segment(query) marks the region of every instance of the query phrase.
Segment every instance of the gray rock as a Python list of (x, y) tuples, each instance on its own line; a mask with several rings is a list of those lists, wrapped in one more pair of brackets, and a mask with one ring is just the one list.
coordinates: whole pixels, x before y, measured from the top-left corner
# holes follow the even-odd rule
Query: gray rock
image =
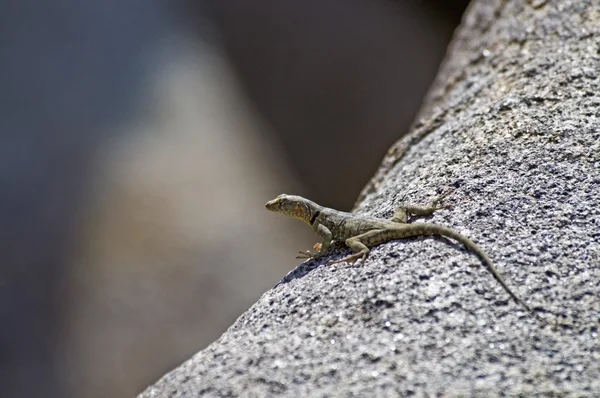
[(140, 397), (309, 396), (497, 396), (501, 395), (590, 396), (600, 392), (600, 297), (600, 41), (600, 10), (596, 2), (583, 0), (554, 2), (482, 1), (472, 3), (422, 113), (437, 118), (431, 133), (404, 152), (391, 151), (358, 207), (358, 213), (389, 217), (400, 200), (424, 204), (449, 187), (455, 189), (446, 202), (454, 208), (436, 213), (429, 221), (456, 228), (486, 250), (512, 289), (557, 327), (544, 327), (518, 307), (471, 254), (443, 239), (422, 238), (391, 242), (375, 248), (362, 268), (345, 264), (325, 265), (326, 259), (303, 263), (249, 309), (221, 338), (147, 389)]

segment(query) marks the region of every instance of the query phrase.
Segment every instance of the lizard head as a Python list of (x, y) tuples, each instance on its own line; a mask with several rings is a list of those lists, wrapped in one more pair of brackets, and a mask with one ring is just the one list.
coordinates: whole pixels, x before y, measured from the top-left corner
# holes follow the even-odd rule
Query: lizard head
[(268, 210), (285, 214), (292, 217), (303, 221), (309, 224), (314, 214), (319, 210), (317, 205), (313, 202), (302, 197), (293, 195), (281, 194), (276, 198), (266, 203), (265, 207)]

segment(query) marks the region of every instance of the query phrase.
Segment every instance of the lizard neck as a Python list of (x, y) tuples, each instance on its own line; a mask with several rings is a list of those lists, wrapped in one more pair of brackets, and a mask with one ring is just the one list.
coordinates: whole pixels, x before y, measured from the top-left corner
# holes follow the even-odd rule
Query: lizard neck
[(317, 219), (321, 212), (323, 207), (309, 200), (305, 200), (298, 203), (296, 208), (297, 210), (297, 214), (301, 217), (297, 217), (306, 223), (312, 226)]

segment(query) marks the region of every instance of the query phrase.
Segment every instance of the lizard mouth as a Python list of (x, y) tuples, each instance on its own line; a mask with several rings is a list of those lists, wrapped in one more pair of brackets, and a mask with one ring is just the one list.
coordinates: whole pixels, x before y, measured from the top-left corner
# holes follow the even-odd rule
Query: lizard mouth
[(269, 201), (265, 204), (265, 208), (268, 210), (275, 210), (278, 204), (277, 198), (273, 200)]

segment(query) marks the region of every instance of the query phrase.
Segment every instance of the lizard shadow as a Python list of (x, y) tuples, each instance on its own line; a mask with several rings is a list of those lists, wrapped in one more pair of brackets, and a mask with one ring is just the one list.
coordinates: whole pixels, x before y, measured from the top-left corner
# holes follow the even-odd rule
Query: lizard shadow
[(275, 288), (281, 285), (286, 284), (295, 279), (299, 279), (304, 277), (314, 270), (320, 267), (329, 265), (328, 263), (334, 255), (339, 255), (339, 254), (349, 250), (342, 242), (334, 242), (326, 253), (318, 255), (319, 256), (308, 259), (297, 266), (287, 274), (278, 282), (272, 287)]

